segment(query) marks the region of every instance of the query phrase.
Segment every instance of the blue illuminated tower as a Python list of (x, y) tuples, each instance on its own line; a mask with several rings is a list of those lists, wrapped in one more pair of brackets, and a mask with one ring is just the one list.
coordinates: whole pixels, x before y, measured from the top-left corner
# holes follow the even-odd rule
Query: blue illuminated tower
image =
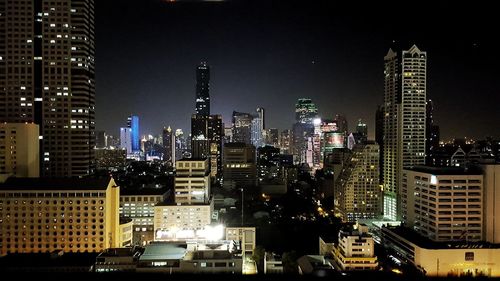
[(140, 150), (140, 146), (139, 125), (139, 117), (135, 115), (131, 115), (128, 119), (127, 123), (127, 127), (130, 128), (132, 152), (139, 152)]

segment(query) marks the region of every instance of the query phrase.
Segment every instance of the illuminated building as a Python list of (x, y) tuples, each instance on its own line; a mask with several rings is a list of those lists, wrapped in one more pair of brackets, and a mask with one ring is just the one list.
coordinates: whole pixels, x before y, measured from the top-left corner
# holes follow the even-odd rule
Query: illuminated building
[(233, 111), (232, 118), (232, 142), (238, 142), (248, 144), (252, 144), (251, 138), (252, 134), (252, 129), (251, 131), (252, 124), (252, 120), (255, 118), (251, 114)]
[(239, 245), (241, 251), (243, 255), (243, 260), (245, 260), (245, 256), (251, 257), (256, 246), (256, 227), (226, 227), (225, 232), (225, 236), (226, 240), (236, 241)]
[(170, 162), (173, 166), (175, 166), (176, 154), (176, 149), (175, 142), (176, 144), (175, 136), (170, 126), (168, 128), (164, 128), (162, 133), (162, 137), (163, 143), (162, 141), (163, 149), (163, 160), (166, 161)]
[(133, 153), (141, 151), (140, 142), (139, 121), (139, 117), (134, 115), (132, 115), (128, 117), (127, 122), (127, 128), (129, 128), (131, 136), (130, 135), (131, 143), (131, 148)]
[(384, 217), (393, 220), (401, 219), (400, 189), (403, 169), (412, 166), (425, 164), (426, 112), (426, 67), (427, 55), (414, 45), (408, 50), (395, 50), (390, 49), (384, 59), (385, 63), (384, 110), (384, 186)]
[(296, 114), (296, 118), (295, 118), (297, 122), (308, 124), (312, 124), (313, 123), (313, 119), (317, 117), (318, 110), (317, 106), (313, 103), (311, 99), (305, 98), (301, 98), (297, 101), (295, 110)]
[(95, 149), (96, 164), (96, 168), (99, 170), (100, 169), (113, 170), (121, 168), (125, 166), (127, 157), (127, 153), (126, 149), (115, 148), (104, 148), (102, 149)]
[(439, 145), (440, 133), (439, 126), (435, 125), (434, 124), (433, 111), (434, 113), (434, 103), (429, 99), (426, 103), (426, 165), (430, 166), (433, 164), (432, 161), (435, 151), (439, 149)]
[(209, 164), (208, 159), (198, 159), (192, 158), (190, 159), (182, 159), (176, 162), (175, 191), (175, 202), (178, 204), (204, 204), (208, 203), (210, 194), (210, 183)]
[(359, 119), (356, 128), (356, 132), (358, 136), (358, 140), (357, 143), (362, 143), (366, 141), (368, 137), (368, 128), (366, 123), (362, 122), (362, 119)]
[(254, 117), (251, 122), (251, 144), (258, 148), (264, 145), (264, 133), (265, 133), (262, 129), (262, 124), (263, 120), (258, 117)]
[(201, 62), (198, 66), (196, 70), (196, 107), (195, 109), (196, 115), (206, 116), (210, 116), (210, 98), (209, 94), (210, 86), (210, 68), (206, 62)]
[(314, 126), (313, 121), (317, 116), (318, 110), (317, 106), (313, 103), (311, 99), (304, 98), (300, 98), (297, 102), (295, 108), (296, 118), (296, 122), (293, 126), (292, 131), (293, 136), (292, 139), (292, 154), (297, 157), (296, 163), (307, 163), (308, 138), (313, 137), (314, 131)]
[(133, 240), (136, 242), (146, 242), (151, 241), (155, 238), (153, 234), (154, 228), (154, 213), (155, 205), (166, 200), (170, 193), (165, 191), (165, 189), (149, 189), (129, 190), (124, 190), (120, 195), (120, 217), (124, 217), (132, 219), (133, 232), (137, 238)]
[(0, 177), (11, 175), (19, 177), (39, 177), (40, 170), (39, 139), (39, 126), (32, 123), (0, 123)]
[(132, 146), (131, 133), (130, 128), (125, 127), (121, 127), (123, 128), (120, 128), (120, 146), (121, 148), (126, 150), (127, 152), (127, 156), (132, 154)]
[(265, 130), (266, 132), (265, 144), (270, 145), (275, 147), (279, 147), (280, 143), (280, 137), (279, 130), (275, 128), (270, 128)]
[(379, 217), (380, 213), (380, 206), (379, 206), (381, 191), (378, 180), (379, 167), (379, 146), (373, 142), (368, 142), (364, 144), (356, 145), (353, 150), (345, 160), (336, 178), (335, 185), (336, 210), (340, 215), (343, 221), (350, 222), (354, 222), (360, 219), (375, 219)]
[(382, 245), (394, 256), (396, 256), (404, 262), (417, 268), (427, 277), (442, 277), (446, 278), (463, 276), (461, 277), (500, 277), (500, 249), (497, 244), (493, 244), (481, 242), (436, 242), (422, 236), (408, 228), (400, 227), (382, 227)]
[(374, 251), (374, 240), (368, 232), (368, 227), (363, 224), (356, 223), (355, 225), (349, 225), (345, 226), (340, 230), (338, 238), (338, 244), (333, 247), (333, 255), (336, 267), (342, 271), (370, 270), (374, 270), (378, 269), (378, 261)]
[(110, 247), (121, 247), (119, 213), (119, 197), (120, 190), (112, 178), (16, 178), (12, 177), (0, 185), (0, 232), (1, 238), (0, 255), (11, 253), (44, 253), (59, 250), (66, 252), (99, 252)]
[(95, 92), (94, 69), (95, 54), (94, 43), (94, 0), (55, 0), (50, 2), (38, 1), (28, 1), (2, 2), (0, 33), (3, 38), (0, 42), (0, 95), (3, 99), (0, 103), (0, 122), (17, 123), (34, 123), (39, 125), (40, 144), (41, 168), (40, 176), (60, 177), (85, 176), (93, 173), (94, 167)]
[(154, 210), (154, 227), (155, 241), (166, 240), (183, 240), (196, 238), (196, 232), (203, 229), (207, 226), (211, 224), (213, 208), (213, 203), (209, 204), (200, 203), (196, 204), (182, 205), (162, 202), (155, 205)]
[(421, 235), (435, 241), (480, 241), (484, 239), (483, 224), (484, 217), (483, 208), (483, 198), (484, 192), (482, 171), (476, 167), (466, 169), (459, 167), (438, 167), (417, 166), (403, 170), (401, 203), (402, 209), (402, 219), (406, 226), (414, 230)]
[(284, 130), (281, 132), (279, 144), (280, 150), (282, 154), (290, 154), (291, 136), (292, 135), (291, 130)]
[(234, 188), (251, 187), (256, 185), (256, 165), (255, 146), (243, 143), (229, 143), (224, 146), (223, 161), (223, 186), (226, 188)]
[(281, 176), (283, 168), (281, 164), (280, 153), (280, 149), (270, 146), (265, 146), (257, 148), (257, 160), (258, 176), (259, 180), (276, 178)]

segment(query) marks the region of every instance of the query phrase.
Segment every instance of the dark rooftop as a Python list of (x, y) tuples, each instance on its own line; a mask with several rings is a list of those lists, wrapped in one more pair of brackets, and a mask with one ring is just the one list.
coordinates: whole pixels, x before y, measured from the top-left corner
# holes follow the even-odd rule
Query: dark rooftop
[(429, 249), (445, 249), (464, 248), (469, 249), (492, 248), (500, 248), (500, 244), (494, 244), (486, 242), (471, 242), (461, 241), (439, 242), (433, 241), (428, 238), (423, 236), (411, 229), (406, 227), (400, 226), (390, 226), (388, 227), (383, 227), (411, 242), (418, 246), (422, 248)]
[(162, 195), (166, 193), (169, 189), (170, 188), (164, 187), (162, 188), (141, 188), (137, 189), (127, 188), (122, 188), (120, 191), (120, 195)]
[(29, 268), (33, 269), (40, 268), (52, 268), (56, 269), (60, 267), (84, 267), (89, 269), (95, 262), (98, 253), (67, 253), (55, 252), (53, 253), (33, 253), (13, 254), (9, 254), (0, 258), (0, 269), (5, 270), (20, 268)]
[(481, 175), (482, 173), (481, 169), (477, 166), (461, 167), (441, 167), (421, 166), (414, 166), (410, 168), (406, 168), (406, 170), (408, 170), (425, 173), (436, 175)]
[(102, 178), (25, 178), (9, 177), (4, 183), (0, 183), (0, 190), (106, 190), (107, 187), (111, 179), (110, 177)]

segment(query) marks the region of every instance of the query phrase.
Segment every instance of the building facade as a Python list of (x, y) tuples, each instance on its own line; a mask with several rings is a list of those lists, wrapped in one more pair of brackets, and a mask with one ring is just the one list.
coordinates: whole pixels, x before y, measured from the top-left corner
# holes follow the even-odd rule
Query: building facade
[(41, 169), (41, 176), (85, 176), (93, 173), (94, 167), (95, 92), (94, 69), (95, 52), (94, 45), (94, 0), (56, 0), (54, 1), (17, 1), (13, 3), (1, 2), (0, 7), (3, 21), (0, 30), (3, 39), (0, 44), (0, 122), (25, 123), (34, 123), (40, 126), (40, 154), (43, 158)]
[(68, 178), (39, 179), (33, 178), (16, 178), (12, 177), (0, 185), (0, 255), (11, 253), (44, 253), (59, 250), (66, 252), (99, 252), (110, 247), (121, 247), (119, 212), (119, 188), (112, 178), (102, 179), (96, 179), (86, 178), (82, 179)]
[(205, 204), (209, 202), (210, 190), (211, 181), (210, 183), (209, 164), (208, 159), (196, 159), (193, 158), (189, 159), (182, 159), (176, 162), (176, 174), (174, 182), (175, 188), (175, 202), (178, 204)]
[(400, 190), (403, 169), (416, 165), (425, 165), (426, 117), (426, 70), (427, 54), (414, 45), (408, 50), (394, 50), (390, 49), (384, 59), (385, 64), (384, 105), (384, 144), (384, 217), (393, 220), (401, 219)]
[(235, 188), (251, 187), (256, 185), (257, 172), (256, 165), (256, 154), (254, 146), (243, 143), (229, 143), (224, 146), (223, 161), (224, 170), (223, 171), (223, 186), (228, 189)]
[(0, 123), (0, 175), (13, 175), (19, 177), (39, 177), (40, 171), (39, 138), (39, 126), (32, 123)]

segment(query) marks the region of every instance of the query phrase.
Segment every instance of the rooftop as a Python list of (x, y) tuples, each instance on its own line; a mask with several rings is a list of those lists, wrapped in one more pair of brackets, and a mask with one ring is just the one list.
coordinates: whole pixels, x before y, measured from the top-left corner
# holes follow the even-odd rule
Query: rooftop
[(98, 253), (65, 253), (61, 252), (45, 253), (33, 253), (9, 254), (0, 258), (0, 268), (33, 268), (56, 267), (88, 267), (90, 268), (94, 263)]
[(126, 188), (122, 188), (120, 191), (120, 196), (125, 195), (164, 195), (167, 191), (168, 193), (169, 188), (144, 188), (134, 189)]
[(132, 248), (109, 248), (105, 250), (99, 254), (99, 257), (130, 257), (142, 254), (144, 252), (144, 248), (141, 248), (136, 247)]
[(436, 175), (482, 175), (482, 172), (480, 168), (476, 166), (465, 167), (442, 167), (420, 166), (415, 166), (410, 168), (406, 168), (405, 170), (407, 170), (425, 173)]
[(139, 260), (141, 261), (162, 260), (176, 260), (183, 259), (187, 252), (187, 243), (159, 242), (153, 242), (146, 246), (144, 252), (141, 256)]
[(500, 244), (494, 244), (486, 242), (471, 242), (461, 241), (439, 242), (433, 241), (426, 237), (422, 236), (418, 233), (409, 228), (401, 226), (390, 226), (386, 227), (382, 227), (397, 235), (422, 248), (429, 249), (460, 249), (458, 248), (467, 249), (495, 248), (500, 248)]
[(31, 178), (25, 178), (9, 177), (6, 181), (0, 184), (0, 190), (106, 190), (111, 179), (110, 177), (102, 178)]

